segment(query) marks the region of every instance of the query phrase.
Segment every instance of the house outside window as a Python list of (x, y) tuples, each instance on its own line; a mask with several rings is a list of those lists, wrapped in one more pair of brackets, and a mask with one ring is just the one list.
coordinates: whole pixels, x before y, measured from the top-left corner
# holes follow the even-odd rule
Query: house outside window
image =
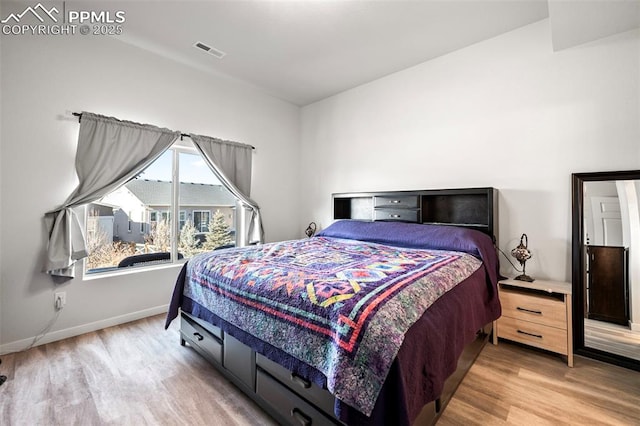
[[(138, 259), (152, 259), (153, 264), (176, 262), (201, 252), (214, 249), (210, 242), (220, 240), (209, 233), (209, 223), (215, 212), (225, 217), (224, 229), (216, 227), (215, 232), (223, 232), (231, 244), (235, 243), (236, 198), (218, 181), (195, 149), (182, 142), (177, 142), (141, 174), (87, 208), (87, 245), (90, 253), (85, 264), (85, 271), (90, 274), (118, 270)], [(118, 236), (117, 229), (128, 229), (130, 231)], [(174, 191), (178, 192), (177, 203), (174, 202)], [(95, 206), (102, 206), (98, 214)], [(177, 215), (178, 223), (171, 221)], [(130, 232), (138, 228), (141, 232)], [(147, 263), (134, 266), (148, 266)]]

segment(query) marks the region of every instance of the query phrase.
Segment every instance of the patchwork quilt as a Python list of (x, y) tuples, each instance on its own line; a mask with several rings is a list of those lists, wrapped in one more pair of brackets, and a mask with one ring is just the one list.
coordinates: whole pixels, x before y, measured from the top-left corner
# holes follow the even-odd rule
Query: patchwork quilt
[(438, 298), (469, 276), (481, 266), (482, 262), (470, 254), (454, 251), (396, 247), (365, 241), (320, 236), (313, 238), (210, 252), (193, 257), (187, 264), (184, 296), (203, 306), (224, 320), (319, 370), (326, 376), (328, 390), (342, 401), (366, 415), (370, 414), (392, 363), (408, 330)]

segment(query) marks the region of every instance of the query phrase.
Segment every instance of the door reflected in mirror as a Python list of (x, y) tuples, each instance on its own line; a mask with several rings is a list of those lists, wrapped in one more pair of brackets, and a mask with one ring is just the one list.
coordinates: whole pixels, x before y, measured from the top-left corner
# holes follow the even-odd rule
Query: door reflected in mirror
[(582, 188), (582, 230), (580, 251), (583, 265), (582, 278), (582, 310), (584, 322), (584, 347), (640, 361), (640, 179), (604, 179), (584, 181)]

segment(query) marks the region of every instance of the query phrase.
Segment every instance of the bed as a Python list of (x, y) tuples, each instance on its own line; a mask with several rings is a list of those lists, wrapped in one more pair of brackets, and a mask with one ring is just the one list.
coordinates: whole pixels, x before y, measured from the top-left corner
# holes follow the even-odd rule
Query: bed
[(492, 188), (339, 194), (332, 195), (335, 222), (312, 238), (209, 252), (190, 259), (183, 267), (175, 287), (166, 324), (181, 315), (181, 342), (195, 349), (282, 424), (431, 424), (439, 417), (456, 387), (488, 338), (491, 323), (501, 315), (497, 294), (498, 262), (494, 246), (497, 216), (496, 190)]

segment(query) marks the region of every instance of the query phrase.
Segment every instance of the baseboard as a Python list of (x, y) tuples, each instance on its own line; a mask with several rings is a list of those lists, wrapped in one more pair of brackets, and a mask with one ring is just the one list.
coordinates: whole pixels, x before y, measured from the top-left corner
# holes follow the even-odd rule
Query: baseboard
[[(35, 346), (37, 346), (80, 335), (109, 327), (122, 324), (144, 318), (168, 312), (169, 304), (159, 306), (110, 318), (81, 325), (51, 332), (47, 334), (38, 341)], [(0, 355), (21, 351), (28, 347), (36, 336), (0, 345)]]

